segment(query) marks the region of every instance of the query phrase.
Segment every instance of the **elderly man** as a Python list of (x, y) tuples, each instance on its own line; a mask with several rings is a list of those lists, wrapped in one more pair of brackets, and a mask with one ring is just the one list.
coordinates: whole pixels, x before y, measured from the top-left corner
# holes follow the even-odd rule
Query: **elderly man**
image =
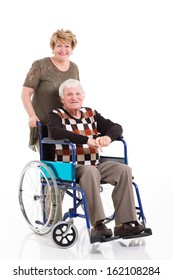
[[(111, 142), (119, 138), (122, 134), (122, 127), (118, 124), (106, 119), (102, 116), (97, 111), (87, 107), (82, 107), (85, 94), (80, 82), (77, 80), (70, 79), (60, 84), (59, 93), (63, 106), (62, 108), (58, 108), (49, 114), (48, 126), (49, 136), (53, 139), (57, 140), (65, 138), (76, 144), (77, 163), (76, 168), (76, 178), (80, 186), (84, 191), (87, 203), (89, 217), (92, 227), (92, 233), (108, 238), (112, 236), (112, 230), (107, 228), (104, 223), (105, 217), (104, 211), (100, 195), (100, 182), (103, 181), (112, 185), (112, 198), (115, 209), (115, 222), (114, 235), (120, 237), (128, 237), (139, 233), (144, 230), (144, 226), (138, 223), (137, 221), (132, 184), (132, 175), (131, 168), (126, 165), (111, 161), (106, 162), (99, 164), (99, 148), (101, 151), (103, 147), (110, 145)], [(57, 150), (55, 154), (55, 160), (70, 161), (70, 151), (67, 147), (65, 151)]]

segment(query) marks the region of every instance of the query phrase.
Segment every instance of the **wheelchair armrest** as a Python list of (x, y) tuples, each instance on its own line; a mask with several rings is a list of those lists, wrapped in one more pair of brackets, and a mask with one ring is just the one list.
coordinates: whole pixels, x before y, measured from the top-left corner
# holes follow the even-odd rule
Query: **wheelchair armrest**
[(63, 144), (67, 143), (66, 144), (70, 143), (69, 139), (65, 139), (55, 140), (48, 137), (44, 137), (41, 141), (41, 143), (46, 144), (62, 144), (65, 143)]
[(124, 155), (122, 157), (112, 156), (106, 156), (100, 155), (100, 162), (103, 162), (111, 160), (121, 162), (119, 163), (123, 163), (128, 164), (127, 146), (127, 145), (126, 141), (125, 141), (123, 136), (121, 136), (114, 141), (115, 142), (122, 142), (123, 146)]
[(42, 146), (43, 146), (42, 144), (52, 144), (57, 145), (55, 144), (64, 145), (69, 145), (71, 147), (72, 151), (72, 163), (75, 164), (76, 160), (76, 155), (75, 144), (69, 141), (69, 139), (66, 139), (54, 140), (48, 137), (45, 137), (41, 139), (41, 155), (41, 159), (43, 159), (43, 150)]
[[(65, 139), (55, 140), (48, 137), (46, 137), (42, 138), (42, 134), (40, 139), (41, 143), (46, 144), (57, 144), (68, 143), (66, 144), (70, 143), (69, 139)], [(39, 121), (36, 122), (38, 127), (41, 129), (42, 127), (42, 123)]]
[(57, 145), (55, 144), (64, 145), (62, 144), (69, 145), (71, 147), (72, 151), (72, 161), (74, 165), (76, 161), (76, 157), (75, 144), (73, 144), (73, 143), (68, 140), (70, 139), (65, 139), (55, 140), (48, 137), (46, 137), (42, 138), (42, 123), (39, 121), (37, 121), (37, 126), (40, 130), (39, 136), (40, 150), (40, 159), (43, 160), (44, 158), (43, 144), (52, 144)]

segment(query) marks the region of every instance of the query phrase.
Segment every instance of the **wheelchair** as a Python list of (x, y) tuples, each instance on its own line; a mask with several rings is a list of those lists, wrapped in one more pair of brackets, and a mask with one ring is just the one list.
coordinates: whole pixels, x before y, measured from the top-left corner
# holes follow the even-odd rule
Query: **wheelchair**
[[(109, 238), (93, 236), (89, 219), (85, 194), (76, 181), (75, 170), (76, 158), (75, 145), (67, 139), (57, 140), (53, 140), (49, 138), (42, 138), (42, 124), (38, 121), (38, 125), (40, 132), (40, 160), (35, 160), (28, 163), (24, 168), (21, 174), (19, 185), (19, 193), (18, 195), (21, 211), (26, 221), (34, 232), (40, 235), (47, 234), (51, 232), (53, 241), (60, 248), (68, 248), (74, 245), (78, 238), (78, 232), (76, 227), (74, 224), (74, 218), (78, 217), (85, 219), (89, 237), (90, 243), (101, 242), (106, 242), (118, 239), (118, 237), (113, 236)], [(64, 162), (52, 161), (44, 160), (44, 144), (63, 145), (69, 145), (72, 153), (72, 161), (68, 163)], [(145, 226), (145, 230), (142, 233), (128, 237), (124, 237), (124, 239), (137, 238), (144, 237), (152, 235), (152, 230), (146, 227), (146, 220), (143, 209), (139, 191), (137, 184), (133, 182), (134, 189), (136, 194), (136, 209), (138, 220)], [(106, 160), (112, 160), (127, 164), (128, 165), (127, 144), (123, 137), (116, 141), (122, 143), (123, 149), (123, 155), (120, 157), (104, 156), (100, 156), (100, 164)], [(62, 216), (61, 212), (64, 195), (68, 195), (72, 201), (71, 206)], [(108, 214), (104, 223), (108, 223), (115, 219), (116, 213), (112, 209), (113, 212)], [(101, 181), (100, 192), (104, 196), (105, 189)]]

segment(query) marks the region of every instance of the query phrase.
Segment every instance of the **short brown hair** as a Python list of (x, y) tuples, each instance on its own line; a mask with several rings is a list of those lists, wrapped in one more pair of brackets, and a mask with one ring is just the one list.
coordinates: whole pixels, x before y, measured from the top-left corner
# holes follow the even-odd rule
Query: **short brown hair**
[(62, 29), (60, 30), (58, 30), (52, 34), (52, 36), (50, 40), (50, 46), (52, 50), (53, 50), (56, 44), (58, 39), (62, 41), (66, 41), (65, 42), (70, 44), (73, 50), (76, 47), (77, 43), (76, 37), (70, 30), (66, 30)]

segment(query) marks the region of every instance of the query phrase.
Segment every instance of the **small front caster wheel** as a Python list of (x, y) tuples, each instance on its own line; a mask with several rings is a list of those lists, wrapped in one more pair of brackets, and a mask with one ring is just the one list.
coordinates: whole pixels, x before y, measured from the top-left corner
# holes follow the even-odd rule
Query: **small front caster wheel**
[(58, 247), (63, 248), (68, 248), (74, 245), (76, 242), (78, 238), (78, 232), (75, 226), (71, 223), (62, 221), (63, 222), (59, 222), (53, 226), (52, 231), (52, 236), (53, 240), (56, 244)]

